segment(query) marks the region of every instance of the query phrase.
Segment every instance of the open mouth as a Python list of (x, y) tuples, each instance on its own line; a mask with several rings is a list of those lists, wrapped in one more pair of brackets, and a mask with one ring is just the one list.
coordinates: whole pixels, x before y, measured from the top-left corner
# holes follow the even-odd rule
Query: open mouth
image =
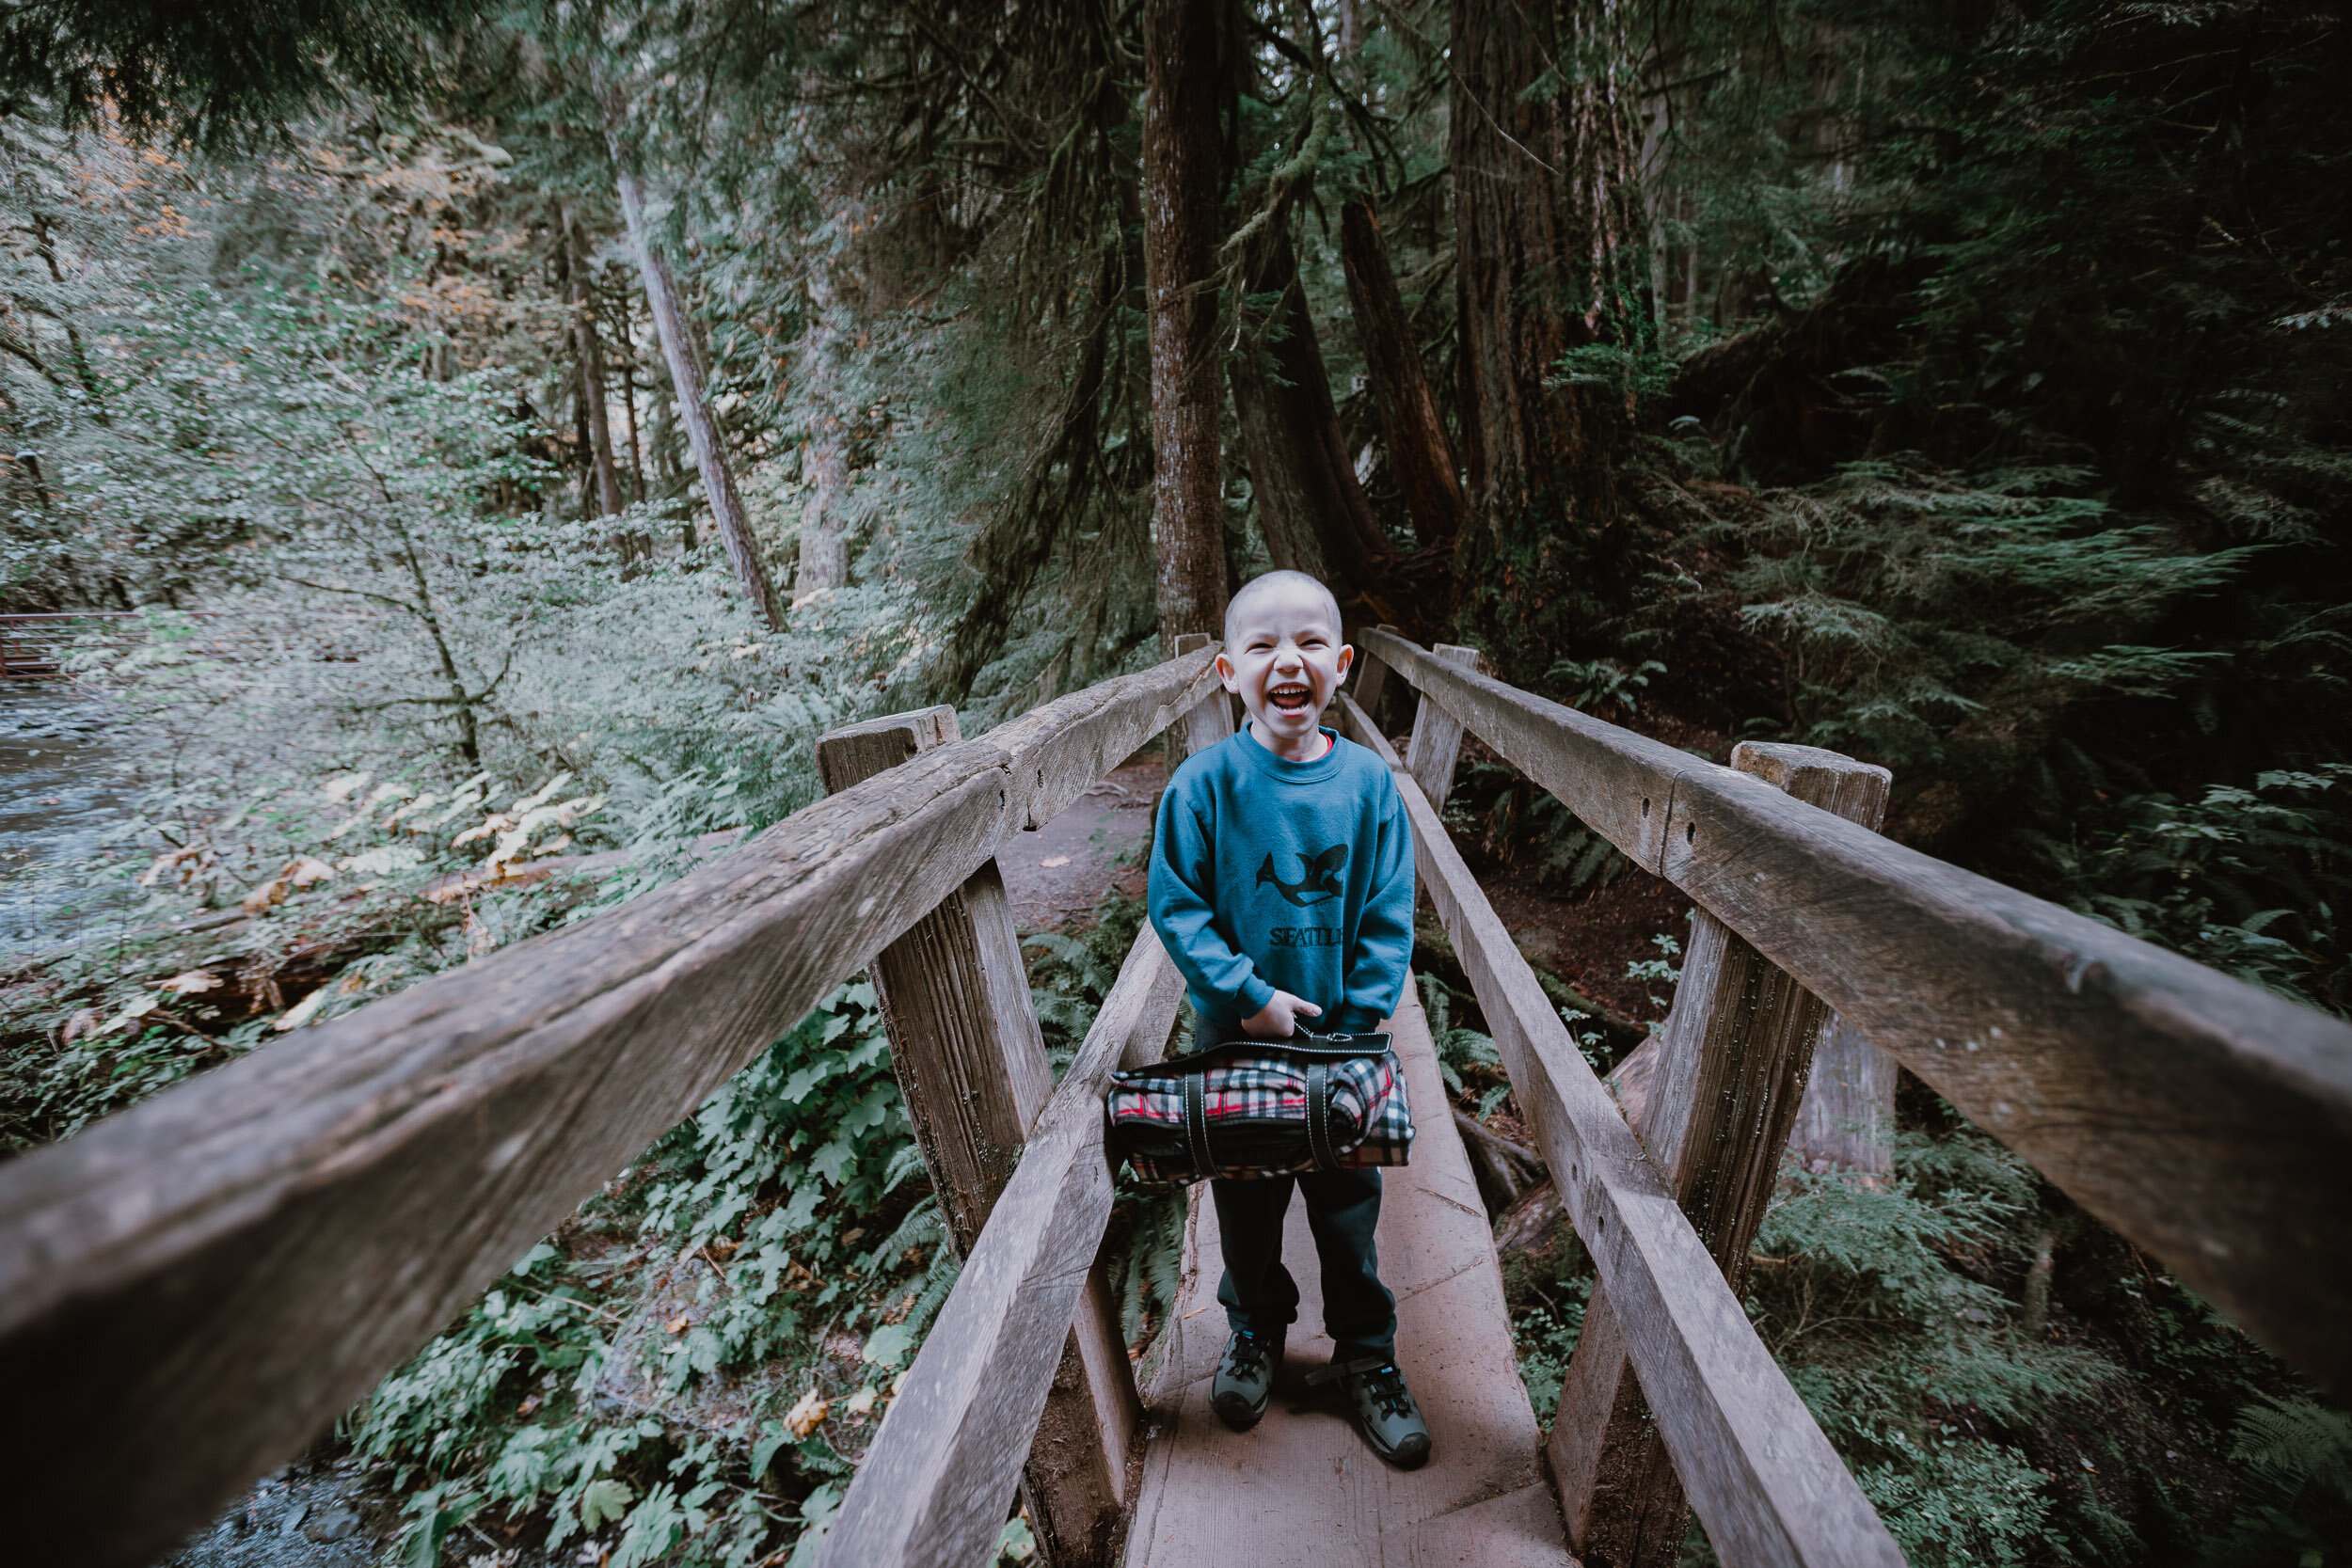
[(1277, 711), (1295, 714), (1306, 711), (1311, 704), (1311, 691), (1306, 685), (1293, 683), (1270, 688), (1267, 694), (1268, 705)]

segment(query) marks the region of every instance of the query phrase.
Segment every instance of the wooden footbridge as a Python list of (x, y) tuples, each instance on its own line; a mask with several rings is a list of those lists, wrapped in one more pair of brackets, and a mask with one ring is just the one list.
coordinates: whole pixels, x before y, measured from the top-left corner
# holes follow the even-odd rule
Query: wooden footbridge
[[(1182, 988), (1147, 929), (1058, 1086), (1041, 1050), (994, 856), (1166, 728), (1198, 747), (1231, 731), (1205, 646), (966, 739), (945, 708), (852, 726), (819, 748), (829, 797), (691, 876), (590, 922), (521, 943), (225, 1067), (0, 1171), (0, 1481), (14, 1562), (138, 1568), (317, 1434), (595, 1191), (836, 984), (871, 963), (883, 991), (897, 1070), (965, 1266), (823, 1541), (819, 1561), (842, 1566), (984, 1563), (1018, 1495), (1053, 1563), (1670, 1563), (1692, 1510), (1725, 1564), (1895, 1564), (1900, 1553), (1743, 1316), (1743, 1266), (1820, 1039), (1864, 1036), (2327, 1388), (2352, 1394), (2352, 1028), (1877, 835), (1886, 775), (1823, 752), (1747, 746), (1724, 768), (1487, 678), (1467, 649), (1425, 650), (1380, 629), (1343, 713), (1356, 737), (1390, 756), (1414, 824), (1420, 877), (1459, 955), (1599, 1284), (1547, 1441), (1515, 1376), (1492, 1243), (1414, 1006), (1395, 1019), (1422, 1134), (1412, 1168), (1393, 1175), (1378, 1241), (1402, 1315), (1401, 1357), (1434, 1427), (1437, 1457), (1410, 1475), (1382, 1468), (1299, 1374), (1327, 1354), (1310, 1301), (1266, 1421), (1238, 1435), (1207, 1419), (1204, 1378), (1220, 1339), (1212, 1214), (1194, 1206), (1182, 1302), (1136, 1379), (1095, 1262), (1113, 1196), (1098, 1101), (1110, 1070), (1165, 1049)], [(1637, 1139), (1458, 858), (1438, 820), (1464, 731), (1476, 735), (1700, 910)], [(1364, 713), (1418, 697), (1412, 744), (1400, 763)], [(1292, 1271), (1315, 1278), (1298, 1225)]]

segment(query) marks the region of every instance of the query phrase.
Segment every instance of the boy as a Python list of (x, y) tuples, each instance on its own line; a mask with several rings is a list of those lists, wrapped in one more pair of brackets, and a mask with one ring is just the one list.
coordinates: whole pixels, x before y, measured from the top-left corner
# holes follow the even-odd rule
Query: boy
[[(1374, 755), (1320, 724), (1353, 660), (1331, 593), (1306, 573), (1277, 570), (1250, 580), (1231, 601), (1216, 667), (1227, 690), (1239, 694), (1250, 719), (1245, 731), (1183, 763), (1163, 796), (1155, 827), (1148, 894), (1152, 925), (1188, 984), (1200, 1046), (1241, 1037), (1282, 1038), (1312, 1021), (1322, 1033), (1368, 1033), (1398, 1006), (1412, 949), (1413, 855), (1409, 827), (1389, 769)], [(1212, 1405), (1231, 1428), (1246, 1430), (1262, 1417), (1300, 1294), (1280, 1259), (1283, 1220), (1295, 1184), (1320, 1257), (1326, 1328), (1335, 1342), (1331, 1367), (1309, 1381), (1340, 1380), (1370, 1445), (1389, 1464), (1413, 1468), (1428, 1457), (1430, 1433), (1393, 1359), (1394, 1299), (1378, 1278), (1375, 1235), (1382, 1188), (1376, 1168), (1211, 1182), (1226, 1268), (1218, 1291), (1232, 1334), (1213, 1382)]]

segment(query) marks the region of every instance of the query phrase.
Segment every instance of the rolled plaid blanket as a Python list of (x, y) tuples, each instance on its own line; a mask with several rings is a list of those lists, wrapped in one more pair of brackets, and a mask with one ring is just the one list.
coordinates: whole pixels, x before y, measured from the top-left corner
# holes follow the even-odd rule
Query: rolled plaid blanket
[(1114, 1073), (1105, 1106), (1108, 1148), (1145, 1181), (1184, 1183), (1210, 1178), (1262, 1178), (1304, 1171), (1406, 1164), (1414, 1132), (1401, 1067), (1385, 1034), (1354, 1036), (1301, 1036), (1289, 1040), (1235, 1039), (1178, 1059)]

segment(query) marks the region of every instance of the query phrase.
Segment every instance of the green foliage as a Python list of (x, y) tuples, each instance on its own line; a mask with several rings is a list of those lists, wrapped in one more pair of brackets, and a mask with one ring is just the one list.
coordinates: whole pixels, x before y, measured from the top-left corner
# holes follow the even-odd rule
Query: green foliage
[(1748, 560), (1733, 578), (1747, 622), (1788, 646), (1791, 738), (1883, 761), (1902, 779), (1954, 778), (1984, 794), (2006, 784), (2019, 765), (2018, 750), (2042, 739), (2067, 705), (2101, 691), (2145, 698), (2171, 693), (2223, 654), (2151, 646), (2141, 642), (2185, 597), (2217, 591), (2244, 570), (2247, 551), (2186, 552), (2167, 529), (2122, 525), (2098, 499), (2065, 493), (2088, 477), (2068, 469), (2013, 470), (1966, 484), (1916, 465), (1875, 461), (1850, 465), (1817, 488), (1776, 496), (1757, 522), (1718, 529), (1740, 539)]
[(2185, 802), (2156, 792), (2105, 802), (2081, 843), (2037, 842), (2044, 874), (2070, 906), (2237, 976), (2342, 1015), (2352, 1009), (2352, 960), (2338, 911), (2352, 906), (2352, 817), (2344, 805), (2352, 765), (2329, 763), (2307, 771), (2264, 771), (2249, 789), (2216, 784), (2199, 800)]
[(1475, 836), (1483, 853), (1502, 864), (1564, 893), (1580, 894), (1609, 884), (1631, 863), (1606, 839), (1589, 828), (1555, 796), (1534, 784), (1507, 764), (1473, 759), (1458, 767), (1455, 785), (1446, 803), (1448, 826)]
[(358, 89), (393, 99), (407, 98), (424, 85), (428, 39), (466, 14), (450, 0), (317, 0), (292, 8), (237, 0), (191, 9), (159, 0), (53, 0), (0, 13), (0, 90), (52, 103), (69, 126), (116, 119), (135, 136), (165, 135), (216, 150), (271, 139), (293, 116), (342, 89)]
[(1449, 1090), (1458, 1097), (1476, 1089), (1488, 1089), (1500, 1083), (1507, 1090), (1507, 1082), (1502, 1070), (1500, 1052), (1489, 1035), (1454, 1022), (1457, 993), (1436, 975), (1417, 973), (1415, 978), (1435, 1045), (1441, 1077)]
[(2333, 1560), (2352, 1539), (2352, 1417), (2303, 1398), (2269, 1399), (2250, 1404), (2239, 1418), (2231, 1456), (2244, 1465), (2249, 1481), (2243, 1508), (2232, 1524), (2208, 1543), (2204, 1560), (2216, 1568), (2231, 1564), (2275, 1563), (2314, 1568)]
[(1544, 683), (1564, 689), (1574, 707), (1599, 715), (1613, 710), (1628, 718), (1639, 713), (1639, 697), (1652, 676), (1665, 673), (1667, 667), (1658, 660), (1642, 660), (1630, 666), (1613, 658), (1563, 659), (1552, 664), (1542, 677)]
[[(548, 1519), (550, 1550), (581, 1533), (610, 1541), (617, 1561), (746, 1564), (785, 1519), (781, 1502), (847, 1469), (824, 1425), (790, 1433), (785, 1409), (803, 1388), (902, 1364), (943, 1301), (956, 1270), (933, 1205), (920, 1192), (920, 1167), (887, 1066), (887, 1048), (870, 983), (847, 985), (713, 1096), (555, 1240), (533, 1250), (455, 1326), (382, 1385), (352, 1419), (360, 1450), (397, 1465), (396, 1488), (416, 1472), (437, 1489), (408, 1537), (422, 1542), (453, 1497)], [(739, 1402), (747, 1414), (729, 1423), (695, 1418), (701, 1401)], [(866, 1327), (860, 1355), (845, 1365), (824, 1346)], [(642, 1238), (632, 1250), (602, 1238), (617, 1231)], [(786, 1457), (781, 1491), (770, 1490), (777, 1455)], [(839, 1417), (830, 1431), (839, 1434), (864, 1418)]]
[[(1679, 941), (1669, 933), (1657, 933), (1650, 940), (1661, 955), (1659, 958), (1628, 960), (1626, 978), (1669, 987), (1678, 984), (1682, 974), (1681, 969), (1671, 961), (1681, 953)], [(1648, 999), (1652, 1006), (1663, 1014), (1670, 1005), (1666, 997), (1652, 994)]]
[(1759, 1232), (1749, 1309), (1756, 1326), (1913, 1561), (1924, 1563), (2026, 1562), (2043, 1534), (2051, 1510), (2032, 1464), (1990, 1431), (2024, 1426), (2047, 1401), (2091, 1391), (2110, 1370), (2087, 1358), (2026, 1342), (2013, 1332), (2007, 1298), (1951, 1267), (1950, 1256), (2015, 1250), (2022, 1171), (1989, 1141), (1963, 1138), (1937, 1147), (1908, 1137), (1899, 1150), (1899, 1180), (1882, 1190), (1787, 1166), (1784, 1196), (1772, 1207)]

